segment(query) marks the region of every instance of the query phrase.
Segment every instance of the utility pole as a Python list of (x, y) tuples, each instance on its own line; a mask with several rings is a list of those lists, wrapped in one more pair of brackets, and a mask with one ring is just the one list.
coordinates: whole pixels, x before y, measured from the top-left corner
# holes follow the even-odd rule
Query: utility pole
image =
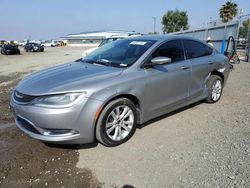
[(239, 14), (238, 21), (238, 25), (236, 37), (236, 50), (238, 46), (239, 34), (240, 29), (241, 25), (241, 19), (244, 12), (244, 10), (242, 9), (240, 9)]
[(154, 34), (156, 34), (156, 19), (158, 18), (154, 17), (153, 16), (154, 26)]
[(247, 44), (246, 57), (246, 61), (249, 62), (250, 62), (250, 20), (248, 23), (247, 38)]

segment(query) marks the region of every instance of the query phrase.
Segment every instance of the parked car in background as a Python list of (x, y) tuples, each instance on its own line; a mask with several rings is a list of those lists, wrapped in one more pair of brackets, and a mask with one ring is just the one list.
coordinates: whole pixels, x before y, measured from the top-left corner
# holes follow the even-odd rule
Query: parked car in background
[(21, 46), (25, 46), (27, 43), (27, 41), (18, 41), (18, 45)]
[(100, 43), (98, 47), (96, 47), (85, 50), (82, 56), (83, 57), (84, 57), (91, 53), (100, 47), (106, 44), (114, 41), (119, 40), (130, 37), (140, 36), (142, 35), (137, 34), (139, 35), (117, 35), (107, 38), (106, 38)]
[(246, 49), (247, 44), (247, 40), (244, 38), (239, 38), (238, 42), (237, 43), (237, 48), (240, 49)]
[(20, 50), (19, 50), (17, 45), (11, 44), (4, 44), (1, 48), (1, 54), (9, 55), (16, 54), (20, 54)]
[(34, 43), (27, 43), (24, 47), (25, 51), (28, 52), (43, 52), (44, 50), (44, 46), (40, 44)]
[(18, 127), (33, 138), (47, 142), (66, 144), (79, 144), (92, 142), (96, 139), (107, 146), (116, 146), (125, 142), (133, 135), (138, 124), (142, 124), (152, 119), (196, 102), (204, 100), (209, 103), (219, 102), (230, 71), (230, 67), (228, 58), (200, 40), (182, 36), (160, 36), (152, 35), (122, 39), (102, 46), (78, 62), (61, 65), (41, 71), (27, 77), (19, 83), (12, 94), (10, 104)]
[(55, 47), (59, 45), (54, 41), (46, 41), (40, 44), (43, 45), (45, 47)]

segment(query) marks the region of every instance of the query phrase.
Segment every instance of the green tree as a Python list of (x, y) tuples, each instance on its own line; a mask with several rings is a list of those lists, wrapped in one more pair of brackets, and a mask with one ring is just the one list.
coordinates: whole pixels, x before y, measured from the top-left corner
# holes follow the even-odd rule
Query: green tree
[(247, 38), (248, 31), (250, 28), (250, 19), (246, 19), (248, 20), (243, 21), (242, 25), (244, 26), (240, 27), (239, 34), (240, 38)]
[(226, 4), (223, 4), (219, 11), (220, 18), (221, 18), (224, 23), (226, 23), (232, 20), (233, 20), (233, 19), (238, 13), (238, 5), (235, 3), (231, 1), (227, 1)]
[(188, 16), (186, 11), (179, 11), (177, 8), (175, 11), (171, 10), (167, 11), (168, 12), (164, 14), (162, 18), (163, 32), (165, 33), (169, 33), (176, 32), (182, 30), (187, 30), (189, 28), (188, 23)]

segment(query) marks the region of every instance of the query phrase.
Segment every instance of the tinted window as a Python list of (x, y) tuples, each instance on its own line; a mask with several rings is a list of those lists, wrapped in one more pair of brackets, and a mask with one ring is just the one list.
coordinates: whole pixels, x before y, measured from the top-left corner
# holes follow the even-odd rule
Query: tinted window
[(213, 50), (208, 46), (202, 43), (197, 41), (187, 40), (183, 40), (186, 56), (187, 59), (196, 58), (204, 56), (211, 55), (213, 52)]
[(206, 55), (211, 55), (213, 53), (213, 49), (207, 45), (205, 45), (207, 51)]
[(184, 60), (184, 53), (182, 45), (180, 40), (173, 40), (168, 42), (167, 42), (162, 45), (153, 53), (152, 58), (160, 56), (167, 57), (171, 58), (173, 63), (179, 61)]

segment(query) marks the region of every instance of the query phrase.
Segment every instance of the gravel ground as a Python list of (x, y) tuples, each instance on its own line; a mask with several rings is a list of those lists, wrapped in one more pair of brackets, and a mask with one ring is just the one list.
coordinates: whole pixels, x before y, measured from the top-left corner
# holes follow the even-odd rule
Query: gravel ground
[(188, 107), (156, 119), (140, 127), (130, 141), (118, 147), (112, 148), (106, 148), (99, 144), (97, 148), (85, 150), (79, 150), (80, 154), (78, 168), (91, 167), (101, 182), (104, 182), (104, 186), (108, 187), (114, 184), (120, 186), (129, 184), (138, 187), (246, 187), (250, 187), (250, 64), (246, 63), (242, 63), (235, 66), (235, 70), (231, 74), (220, 101), (215, 104), (197, 103)]
[(49, 48), (46, 53), (31, 53), (18, 56), (0, 56), (0, 138), (0, 187), (108, 187), (121, 187), (125, 185), (132, 185), (136, 187), (250, 187), (250, 63), (242, 63), (235, 66), (235, 70), (231, 74), (221, 100), (215, 104), (198, 103), (151, 121), (139, 127), (133, 137), (126, 143), (116, 148), (108, 148), (96, 143), (92, 144), (72, 147), (61, 147), (53, 145), (46, 145), (25, 135), (15, 127), (8, 106), (10, 91), (22, 77), (31, 71), (77, 59), (82, 53), (82, 48), (65, 48)]

